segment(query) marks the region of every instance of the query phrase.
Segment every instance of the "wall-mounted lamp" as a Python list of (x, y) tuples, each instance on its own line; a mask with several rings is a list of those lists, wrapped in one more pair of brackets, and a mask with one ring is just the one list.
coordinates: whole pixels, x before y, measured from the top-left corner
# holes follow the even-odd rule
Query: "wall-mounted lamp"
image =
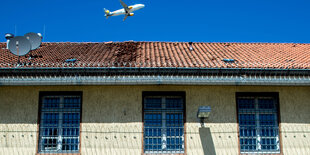
[(208, 118), (211, 111), (211, 107), (209, 106), (201, 106), (198, 108), (197, 117), (199, 120), (200, 118), (200, 122), (202, 126), (203, 128), (204, 126), (204, 119)]

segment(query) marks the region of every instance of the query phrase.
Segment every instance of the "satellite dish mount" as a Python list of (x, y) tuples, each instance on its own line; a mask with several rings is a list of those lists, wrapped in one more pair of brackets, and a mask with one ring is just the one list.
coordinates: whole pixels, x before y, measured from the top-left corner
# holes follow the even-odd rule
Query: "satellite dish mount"
[(32, 33), (28, 33), (23, 36), (18, 36), (14, 37), (14, 35), (9, 34), (11, 35), (6, 34), (6, 39), (8, 39), (8, 45), (7, 43), (8, 48), (14, 55), (18, 56), (18, 62), (16, 63), (20, 64), (20, 56), (23, 56), (27, 54), (32, 50), (39, 48), (41, 44), (42, 40), (42, 35), (39, 33), (34, 33), (30, 32)]

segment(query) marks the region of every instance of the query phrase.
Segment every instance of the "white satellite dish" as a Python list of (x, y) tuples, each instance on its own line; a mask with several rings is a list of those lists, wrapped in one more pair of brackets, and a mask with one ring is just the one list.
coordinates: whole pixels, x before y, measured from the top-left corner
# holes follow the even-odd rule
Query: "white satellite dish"
[(31, 44), (30, 42), (26, 37), (22, 36), (17, 36), (15, 37), (10, 39), (9, 44), (8, 42), (8, 47), (10, 51), (14, 54), (18, 56), (22, 56), (27, 54), (31, 49)]
[(35, 33), (31, 32), (24, 35), (24, 37), (26, 37), (30, 42), (31, 46), (31, 50), (38, 49), (36, 48), (40, 47), (42, 40), (42, 35), (38, 33)]

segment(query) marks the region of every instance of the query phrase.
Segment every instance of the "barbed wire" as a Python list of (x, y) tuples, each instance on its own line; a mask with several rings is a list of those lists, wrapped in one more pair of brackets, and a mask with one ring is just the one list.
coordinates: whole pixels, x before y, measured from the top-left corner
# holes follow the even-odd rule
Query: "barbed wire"
[(194, 62), (187, 64), (182, 64), (170, 62), (126, 62), (113, 61), (105, 62), (86, 62), (88, 63), (78, 61), (73, 63), (69, 62), (40, 62), (36, 61), (34, 62), (26, 61), (21, 63), (13, 62), (1, 62), (0, 65), (1, 68), (37, 68), (48, 67), (53, 68), (53, 67), (57, 68), (86, 67), (84, 68), (91, 67), (105, 67), (109, 68), (114, 67), (173, 67), (196, 68), (254, 68), (269, 69), (267, 68), (274, 69), (310, 69), (310, 62), (308, 63), (281, 62), (277, 62), (255, 61), (249, 61), (245, 62), (241, 61), (231, 62), (208, 62), (200, 63)]

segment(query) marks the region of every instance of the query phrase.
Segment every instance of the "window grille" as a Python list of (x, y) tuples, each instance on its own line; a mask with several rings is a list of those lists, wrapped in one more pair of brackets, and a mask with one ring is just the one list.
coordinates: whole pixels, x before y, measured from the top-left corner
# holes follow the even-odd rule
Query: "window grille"
[(164, 96), (158, 97), (160, 96), (152, 97), (149, 96), (144, 98), (144, 152), (147, 153), (155, 153), (153, 154), (162, 153), (170, 154), (173, 153), (184, 153), (184, 105), (183, 98), (178, 96)]
[(79, 145), (80, 141), (79, 137), (80, 133), (80, 123), (81, 101), (81, 96), (74, 96), (70, 95), (66, 96), (61, 96), (57, 95), (55, 96), (44, 96), (41, 98), (40, 113), (41, 121), (40, 119), (39, 144), (39, 149), (38, 149), (40, 153), (79, 153)]
[(256, 97), (237, 97), (238, 111), (239, 127), (240, 143), (240, 147), (241, 153), (280, 153), (279, 140), (278, 115), (278, 108), (276, 99), (273, 97), (265, 97), (260, 96)]

